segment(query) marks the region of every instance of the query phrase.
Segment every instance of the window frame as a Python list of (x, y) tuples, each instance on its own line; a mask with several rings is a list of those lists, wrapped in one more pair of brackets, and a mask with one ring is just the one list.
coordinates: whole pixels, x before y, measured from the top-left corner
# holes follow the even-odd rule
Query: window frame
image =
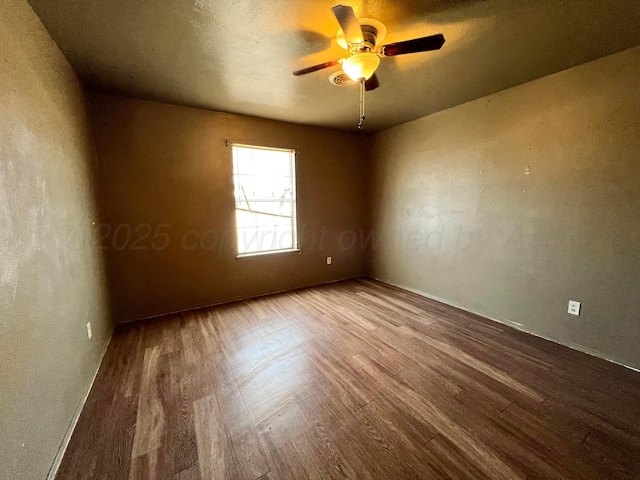
[[(233, 189), (234, 219), (235, 242), (236, 254), (235, 258), (238, 260), (257, 258), (264, 256), (276, 256), (294, 253), (300, 254), (299, 238), (298, 233), (297, 189), (297, 160), (298, 152), (297, 148), (289, 148), (275, 147), (237, 142), (227, 143), (230, 148), (231, 154)], [(289, 175), (292, 179), (292, 202), (293, 206), (292, 219), (292, 240), (293, 248), (284, 248), (268, 250), (263, 250), (252, 252), (240, 253), (238, 240), (237, 207), (235, 187), (236, 183), (236, 163), (234, 155), (234, 147), (246, 148), (249, 149), (285, 152), (291, 154), (289, 165)]]

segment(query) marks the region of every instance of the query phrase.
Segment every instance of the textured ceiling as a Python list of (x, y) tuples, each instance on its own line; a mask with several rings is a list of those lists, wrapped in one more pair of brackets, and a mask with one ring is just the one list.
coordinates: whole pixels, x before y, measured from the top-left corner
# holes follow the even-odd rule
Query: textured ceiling
[[(88, 87), (101, 91), (203, 108), (347, 130), (355, 129), (358, 118), (358, 87), (334, 87), (326, 79), (338, 66), (301, 77), (293, 77), (292, 70), (345, 56), (333, 37), (339, 28), (330, 10), (340, 0), (235, 0), (30, 0), (32, 6)], [(638, 0), (365, 0), (342, 3), (354, 6), (358, 16), (380, 19), (388, 27), (388, 43), (442, 32), (448, 41), (440, 51), (382, 59), (378, 74), (382, 87), (367, 94), (366, 131), (384, 129), (640, 44), (640, 5)]]

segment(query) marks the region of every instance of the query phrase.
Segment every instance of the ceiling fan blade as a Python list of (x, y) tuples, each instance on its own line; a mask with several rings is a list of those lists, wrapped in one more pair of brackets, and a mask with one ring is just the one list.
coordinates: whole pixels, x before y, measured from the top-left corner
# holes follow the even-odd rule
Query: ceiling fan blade
[(429, 51), (438, 50), (442, 47), (445, 42), (444, 36), (440, 34), (429, 36), (406, 41), (393, 43), (382, 46), (379, 52), (381, 56), (393, 56), (405, 54)]
[(333, 60), (320, 64), (309, 67), (299, 70), (293, 72), (293, 75), (297, 76), (306, 74), (310, 73), (326, 68), (341, 64), (339, 60)]
[(374, 73), (369, 79), (365, 81), (365, 89), (366, 91), (370, 91), (374, 90), (380, 86), (380, 84), (377, 75)]
[(345, 35), (345, 38), (348, 43), (355, 44), (361, 43), (364, 41), (361, 27), (351, 6), (338, 5), (331, 8)]

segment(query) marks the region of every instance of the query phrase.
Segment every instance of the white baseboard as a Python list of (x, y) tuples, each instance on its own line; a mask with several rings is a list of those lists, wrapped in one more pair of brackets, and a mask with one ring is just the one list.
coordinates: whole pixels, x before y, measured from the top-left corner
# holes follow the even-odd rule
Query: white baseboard
[(47, 480), (54, 480), (58, 472), (61, 463), (73, 433), (87, 400), (96, 378), (100, 367), (109, 345), (113, 337), (114, 329), (112, 329), (109, 339), (103, 349), (95, 367), (93, 375), (85, 391), (83, 396), (76, 409), (55, 458), (47, 476)]
[(482, 313), (473, 311), (463, 306), (450, 301), (413, 288), (370, 276), (373, 280), (402, 289), (430, 299), (488, 319), (495, 322), (508, 326), (523, 332), (566, 347), (601, 359), (640, 373), (640, 369), (611, 359), (604, 356), (599, 352), (580, 345), (561, 341), (547, 336), (538, 332), (532, 331), (528, 329), (523, 325), (517, 322), (505, 319), (498, 319), (490, 317)]

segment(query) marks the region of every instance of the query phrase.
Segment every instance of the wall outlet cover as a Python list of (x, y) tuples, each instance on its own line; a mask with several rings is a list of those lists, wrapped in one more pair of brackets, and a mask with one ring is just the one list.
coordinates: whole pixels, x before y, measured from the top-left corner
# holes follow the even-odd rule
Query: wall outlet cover
[(574, 315), (578, 316), (580, 313), (581, 303), (579, 302), (570, 300), (568, 306), (568, 313)]
[(328, 256), (326, 259), (326, 261), (327, 265), (331, 265), (332, 263), (332, 257)]
[(86, 325), (87, 336), (89, 340), (90, 338), (91, 340), (92, 334), (91, 325), (89, 321)]

